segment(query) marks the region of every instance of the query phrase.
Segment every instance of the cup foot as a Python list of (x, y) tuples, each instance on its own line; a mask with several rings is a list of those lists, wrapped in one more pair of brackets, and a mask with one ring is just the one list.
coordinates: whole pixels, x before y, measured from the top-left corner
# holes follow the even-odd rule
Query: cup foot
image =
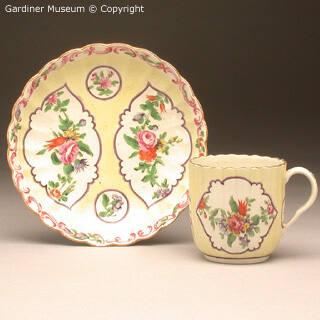
[(205, 259), (212, 262), (226, 264), (254, 264), (263, 262), (267, 260), (270, 256), (257, 257), (251, 258), (227, 258), (217, 257), (206, 255), (204, 255)]

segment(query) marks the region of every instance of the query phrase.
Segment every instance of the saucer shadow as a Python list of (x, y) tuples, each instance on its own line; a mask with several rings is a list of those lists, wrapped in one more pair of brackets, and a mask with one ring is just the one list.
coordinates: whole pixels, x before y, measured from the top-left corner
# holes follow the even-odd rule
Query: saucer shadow
[[(28, 243), (32, 243), (52, 245), (73, 246), (91, 246), (86, 243), (76, 241), (66, 238), (56, 230), (48, 229), (45, 225), (38, 228), (31, 228), (21, 230), (17, 230), (8, 237), (8, 240)], [(156, 234), (150, 238), (139, 241), (129, 246), (144, 246), (177, 244), (188, 243), (192, 241), (190, 226), (184, 214), (184, 217), (178, 217), (176, 221), (165, 228), (162, 229)]]
[[(89, 246), (88, 244), (71, 240), (50, 229), (48, 232), (37, 232), (16, 234), (11, 240), (20, 241), (27, 243), (32, 243), (52, 245), (73, 246)], [(177, 234), (161, 231), (151, 238), (139, 241), (137, 243), (127, 246), (144, 246), (178, 244), (189, 243), (193, 240), (186, 234)]]
[(68, 239), (58, 232), (53, 230), (47, 230), (47, 232), (42, 232), (22, 233), (18, 235), (15, 236), (13, 240), (17, 240), (22, 241), (26, 243), (31, 243), (44, 244), (53, 245), (74, 246), (86, 246), (86, 244)]
[[(50, 229), (43, 225), (33, 225), (32, 223), (28, 229), (28, 223), (26, 223), (23, 229), (14, 229), (9, 233), (7, 239), (16, 242), (34, 243), (51, 245), (74, 246), (91, 246), (86, 243), (72, 240), (65, 237), (58, 231)], [(128, 246), (138, 246), (163, 245), (189, 243), (192, 241), (190, 226), (190, 221), (189, 223), (187, 212), (181, 212), (175, 221), (171, 224), (164, 228), (159, 230), (155, 235), (148, 239), (145, 239)]]

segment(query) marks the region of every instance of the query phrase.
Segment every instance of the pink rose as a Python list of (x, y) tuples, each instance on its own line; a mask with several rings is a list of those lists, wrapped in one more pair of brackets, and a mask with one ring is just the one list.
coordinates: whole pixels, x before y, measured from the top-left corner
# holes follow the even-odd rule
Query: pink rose
[(137, 138), (140, 149), (140, 150), (145, 152), (150, 150), (154, 148), (157, 142), (157, 139), (155, 134), (151, 131), (143, 130), (144, 131), (139, 131), (137, 134)]
[(239, 234), (241, 231), (244, 225), (243, 221), (241, 216), (234, 214), (236, 215), (234, 215), (228, 219), (228, 227), (230, 231), (236, 234)]
[(79, 147), (76, 141), (72, 140), (69, 140), (59, 147), (59, 151), (60, 159), (64, 164), (69, 164), (73, 162), (76, 158), (79, 151)]
[(274, 213), (274, 208), (272, 204), (270, 202), (267, 207), (268, 214), (271, 215)]
[(111, 82), (109, 78), (102, 78), (100, 81), (100, 87), (104, 89), (109, 88), (111, 86)]
[(57, 101), (57, 94), (53, 94), (51, 95), (50, 95), (47, 101), (49, 104), (55, 104)]

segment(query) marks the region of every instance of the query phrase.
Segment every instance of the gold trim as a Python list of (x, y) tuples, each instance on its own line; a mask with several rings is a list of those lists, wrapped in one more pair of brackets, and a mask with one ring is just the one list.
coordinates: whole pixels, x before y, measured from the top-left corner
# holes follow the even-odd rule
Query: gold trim
[[(255, 169), (272, 168), (279, 167), (285, 165), (287, 165), (287, 163), (284, 159), (275, 157), (263, 156), (257, 155), (237, 154), (219, 154), (215, 155), (209, 155), (201, 157), (195, 157), (190, 160), (190, 164), (196, 167), (218, 169), (236, 169), (234, 170), (241, 169)], [(236, 156), (253, 158), (254, 157), (261, 159), (269, 159), (279, 161), (279, 163), (274, 165), (249, 166), (238, 166), (240, 167), (232, 166), (220, 166), (208, 165), (200, 164), (195, 162), (196, 160), (201, 159), (216, 157), (220, 157), (218, 156)]]

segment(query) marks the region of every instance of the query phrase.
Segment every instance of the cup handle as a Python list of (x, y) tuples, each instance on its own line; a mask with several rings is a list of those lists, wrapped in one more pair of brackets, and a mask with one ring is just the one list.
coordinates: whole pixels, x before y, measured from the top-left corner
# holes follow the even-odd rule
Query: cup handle
[(315, 178), (313, 174), (308, 170), (302, 167), (296, 167), (289, 169), (286, 173), (286, 183), (289, 183), (288, 182), (293, 175), (297, 174), (301, 174), (305, 176), (309, 181), (311, 185), (311, 192), (309, 197), (305, 204), (299, 208), (289, 222), (284, 224), (285, 229), (286, 228), (293, 224), (302, 214), (304, 212), (312, 206), (316, 199), (318, 191), (317, 183)]

